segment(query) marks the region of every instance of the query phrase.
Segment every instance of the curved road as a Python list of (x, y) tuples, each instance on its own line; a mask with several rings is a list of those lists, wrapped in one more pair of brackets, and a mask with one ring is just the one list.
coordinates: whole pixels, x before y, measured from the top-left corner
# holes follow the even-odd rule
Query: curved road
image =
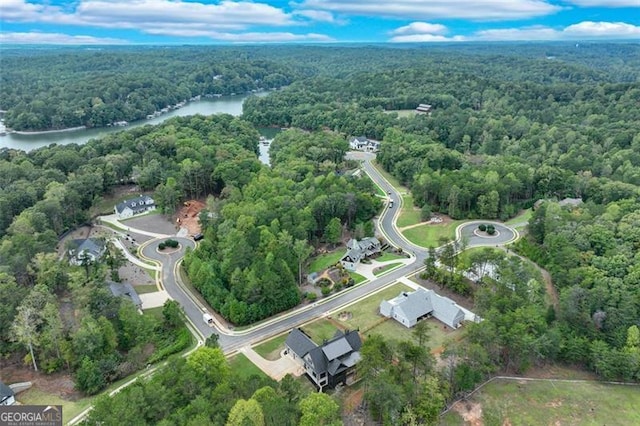
[[(142, 255), (162, 265), (162, 284), (173, 299), (179, 302), (189, 320), (202, 337), (210, 337), (215, 331), (219, 336), (219, 344), (226, 354), (231, 353), (247, 345), (253, 344), (275, 335), (282, 333), (311, 320), (320, 317), (345, 305), (351, 303), (387, 286), (402, 277), (414, 273), (423, 267), (423, 262), (427, 255), (427, 249), (415, 245), (405, 239), (394, 224), (402, 206), (402, 198), (400, 193), (374, 168), (370, 162), (373, 155), (369, 154), (368, 158), (363, 158), (363, 168), (373, 181), (377, 184), (396, 201), (392, 208), (385, 207), (379, 218), (379, 229), (389, 243), (401, 248), (412, 255), (415, 262), (397, 269), (385, 275), (331, 297), (278, 316), (241, 331), (230, 330), (219, 324), (214, 327), (207, 326), (202, 319), (204, 307), (184, 286), (180, 280), (178, 268), (186, 247), (195, 247), (194, 242), (187, 238), (172, 237), (180, 242), (181, 249), (171, 254), (160, 253), (157, 248), (162, 239), (158, 239), (145, 243), (142, 247)], [(479, 223), (491, 222), (466, 223), (457, 229), (457, 234), (467, 239), (467, 247), (483, 245), (503, 244), (516, 238), (517, 234), (502, 224), (494, 223), (499, 235), (494, 238), (484, 238), (473, 234)]]

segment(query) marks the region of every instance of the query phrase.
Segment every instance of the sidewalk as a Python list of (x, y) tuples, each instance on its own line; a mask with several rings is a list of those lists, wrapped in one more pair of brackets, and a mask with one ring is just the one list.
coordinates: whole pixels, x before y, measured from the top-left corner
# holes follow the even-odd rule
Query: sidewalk
[(157, 265), (147, 263), (142, 261), (134, 256), (127, 250), (119, 239), (112, 239), (114, 245), (121, 250), (129, 262), (141, 267), (157, 271), (161, 271), (161, 267), (155, 266)]

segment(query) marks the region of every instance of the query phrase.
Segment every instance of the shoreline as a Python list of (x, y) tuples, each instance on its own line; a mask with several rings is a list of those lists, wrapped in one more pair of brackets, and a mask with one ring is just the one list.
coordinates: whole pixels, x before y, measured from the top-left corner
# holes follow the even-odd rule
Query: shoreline
[(40, 135), (56, 133), (70, 132), (75, 131), (87, 129), (87, 126), (80, 126), (76, 127), (61, 129), (54, 130), (32, 131), (23, 131), (7, 130), (7, 133), (11, 133), (15, 134), (28, 136), (31, 135)]

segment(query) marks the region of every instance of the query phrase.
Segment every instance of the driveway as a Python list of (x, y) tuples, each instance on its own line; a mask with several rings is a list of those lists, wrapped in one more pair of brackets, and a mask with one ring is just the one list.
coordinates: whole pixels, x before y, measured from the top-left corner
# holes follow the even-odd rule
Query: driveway
[(288, 374), (291, 374), (295, 376), (300, 376), (304, 373), (304, 369), (295, 361), (289, 356), (282, 354), (280, 358), (274, 361), (267, 360), (261, 356), (250, 347), (248, 346), (240, 348), (240, 352), (244, 354), (249, 360), (274, 380), (279, 381)]

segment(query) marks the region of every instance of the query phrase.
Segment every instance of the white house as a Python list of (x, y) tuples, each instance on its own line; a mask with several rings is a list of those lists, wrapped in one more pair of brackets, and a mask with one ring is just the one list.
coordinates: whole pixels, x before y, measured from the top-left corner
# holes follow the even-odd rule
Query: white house
[(75, 239), (71, 241), (68, 252), (69, 256), (69, 262), (74, 265), (81, 265), (85, 262), (93, 263), (99, 259), (104, 253), (106, 248), (104, 242), (98, 239), (88, 238), (86, 239)]
[(347, 244), (347, 251), (340, 261), (344, 268), (351, 271), (355, 271), (357, 264), (363, 259), (381, 251), (381, 243), (376, 237), (368, 237), (359, 241), (354, 239), (349, 240)]
[(136, 198), (127, 200), (120, 203), (115, 206), (115, 212), (119, 219), (124, 219), (156, 209), (155, 201), (150, 196), (144, 195)]
[(380, 147), (380, 141), (370, 140), (362, 135), (358, 137), (352, 137), (349, 142), (350, 149), (371, 152), (377, 152)]
[(458, 328), (460, 324), (465, 318), (465, 312), (452, 300), (437, 294), (433, 291), (419, 288), (413, 292), (401, 292), (399, 296), (388, 301), (382, 301), (379, 308), (380, 314), (386, 317), (394, 319), (408, 328), (414, 327), (421, 318), (432, 316), (452, 328)]

